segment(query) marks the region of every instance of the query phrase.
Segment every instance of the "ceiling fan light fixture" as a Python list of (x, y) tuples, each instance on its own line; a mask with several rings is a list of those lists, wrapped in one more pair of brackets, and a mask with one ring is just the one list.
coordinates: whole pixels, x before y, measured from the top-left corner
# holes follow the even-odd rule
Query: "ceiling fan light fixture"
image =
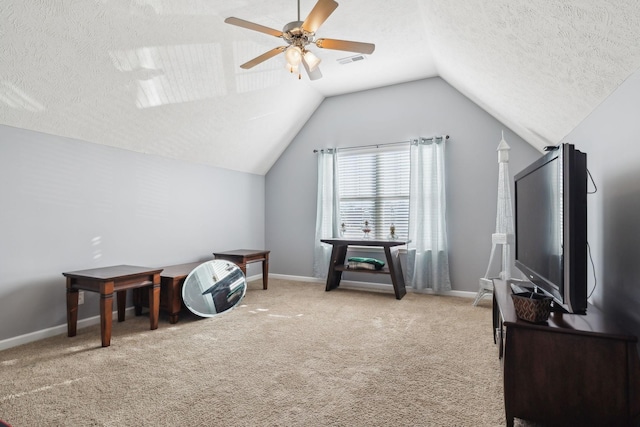
[(291, 46), (286, 50), (285, 55), (285, 57), (288, 64), (292, 67), (297, 67), (300, 63), (302, 59), (302, 51), (299, 47), (295, 46)]
[(375, 44), (343, 40), (324, 38), (316, 39), (316, 32), (339, 5), (335, 0), (317, 0), (315, 5), (304, 21), (300, 21), (300, 0), (297, 0), (298, 6), (298, 12), (297, 21), (288, 22), (281, 31), (235, 17), (227, 17), (224, 22), (233, 25), (262, 33), (282, 39), (289, 46), (279, 46), (241, 65), (241, 69), (249, 69), (256, 66), (280, 53), (284, 53), (288, 71), (292, 73), (296, 72), (301, 77), (298, 71), (301, 62), (310, 80), (316, 80), (322, 77), (319, 67), (320, 59), (314, 54), (306, 50), (307, 45), (314, 44), (319, 48), (352, 52), (363, 54), (371, 54), (375, 49)]
[(312, 72), (316, 70), (321, 61), (317, 56), (310, 51), (305, 51), (303, 55), (303, 59), (305, 62), (310, 72)]

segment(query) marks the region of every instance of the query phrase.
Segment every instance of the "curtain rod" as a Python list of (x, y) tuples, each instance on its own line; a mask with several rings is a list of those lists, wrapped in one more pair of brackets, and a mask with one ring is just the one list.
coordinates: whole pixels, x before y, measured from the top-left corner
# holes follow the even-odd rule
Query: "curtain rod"
[[(378, 148), (384, 146), (396, 145), (401, 144), (408, 144), (417, 139), (412, 140), (403, 141), (388, 143), (374, 144), (358, 146), (334, 148), (341, 151), (347, 150), (367, 148), (374, 148), (372, 147)], [(449, 134), (444, 136), (438, 136), (426, 138), (419, 138), (424, 141), (438, 139), (449, 139)], [(315, 153), (324, 151), (326, 149), (314, 149), (313, 152)]]

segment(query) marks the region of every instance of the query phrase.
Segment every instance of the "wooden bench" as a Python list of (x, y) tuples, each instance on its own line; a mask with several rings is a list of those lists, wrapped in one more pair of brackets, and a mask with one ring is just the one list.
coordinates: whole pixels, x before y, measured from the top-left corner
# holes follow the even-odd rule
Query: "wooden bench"
[[(159, 307), (161, 311), (168, 313), (170, 323), (174, 324), (178, 322), (179, 314), (183, 307), (182, 292), (182, 288), (185, 280), (191, 271), (201, 264), (207, 261), (198, 261), (187, 263), (174, 265), (163, 267), (160, 276), (160, 288)], [(142, 293), (134, 295), (134, 306), (149, 307), (149, 300), (146, 294)]]
[(182, 296), (182, 287), (186, 278), (190, 272), (205, 261), (196, 262), (174, 265), (165, 267), (161, 273), (160, 278), (161, 289), (160, 296), (160, 309), (169, 313), (169, 323), (174, 324), (178, 322), (178, 317), (183, 305)]

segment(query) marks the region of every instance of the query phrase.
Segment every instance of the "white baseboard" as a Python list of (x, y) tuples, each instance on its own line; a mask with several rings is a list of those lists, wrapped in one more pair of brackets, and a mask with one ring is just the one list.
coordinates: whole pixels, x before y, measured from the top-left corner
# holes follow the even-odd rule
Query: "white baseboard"
[(269, 278), (281, 279), (286, 280), (290, 280), (306, 282), (322, 283), (326, 283), (326, 280), (313, 277), (301, 276), (290, 275), (276, 274), (269, 273)]
[[(262, 274), (257, 274), (252, 276), (246, 277), (245, 278), (246, 282), (250, 282), (256, 280), (262, 280)], [(268, 276), (271, 277), (271, 275)]]
[[(387, 284), (368, 282), (345, 280), (341, 280), (340, 285), (341, 287), (353, 289), (366, 289), (380, 291), (388, 291), (393, 292), (392, 284)], [(476, 292), (452, 290), (450, 291), (436, 292), (430, 289), (424, 290), (418, 290), (411, 287), (406, 287), (407, 292), (412, 292), (419, 293), (461, 297), (473, 299), (476, 297)], [(324, 284), (326, 283), (326, 279), (322, 279), (311, 277), (276, 274), (269, 274), (269, 277), (287, 280), (291, 280)]]
[[(67, 333), (67, 323), (18, 336), (10, 338), (0, 341), (0, 351), (10, 348), (58, 335)], [(95, 325), (100, 323), (100, 315), (89, 317), (89, 318), (78, 320), (77, 327), (78, 329)], [(125, 310), (125, 316), (131, 316), (134, 312), (134, 307), (130, 307)], [(112, 319), (117, 321), (117, 311), (112, 312)]]
[[(17, 346), (42, 339), (62, 334), (67, 332), (67, 324), (64, 324), (18, 336), (10, 338), (0, 341), (0, 351)], [(379, 291), (386, 291), (393, 292), (392, 285), (378, 283), (342, 280), (341, 287), (349, 289), (365, 289)], [(431, 290), (416, 290), (408, 286), (406, 291), (411, 292), (470, 298), (475, 298), (476, 293), (468, 291), (455, 291), (435, 292)], [(276, 274), (269, 274), (270, 278), (308, 282), (324, 285), (327, 280), (312, 277)], [(98, 315), (85, 319), (79, 320), (77, 327), (82, 328), (98, 324), (100, 323), (100, 316)], [(262, 279), (262, 274), (247, 277), (247, 282), (255, 280)], [(126, 315), (131, 315), (134, 310), (133, 306), (126, 309)], [(112, 319), (117, 320), (117, 311), (113, 311)]]

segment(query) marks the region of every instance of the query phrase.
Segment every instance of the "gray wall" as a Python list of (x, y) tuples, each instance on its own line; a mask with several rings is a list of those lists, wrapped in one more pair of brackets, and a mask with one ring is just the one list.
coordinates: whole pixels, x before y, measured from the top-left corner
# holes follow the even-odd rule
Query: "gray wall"
[[(316, 205), (316, 157), (312, 151), (317, 148), (342, 147), (409, 140), (416, 137), (449, 134), (450, 139), (447, 146), (448, 226), (450, 249), (450, 267), (453, 289), (476, 292), (478, 288), (478, 279), (484, 275), (490, 254), (491, 236), (495, 229), (498, 170), (496, 149), (504, 129), (505, 138), (511, 147), (511, 176), (539, 157), (540, 153), (479, 107), (438, 77), (328, 98), (319, 107), (266, 176), (266, 239), (271, 255), (270, 271), (274, 273), (312, 277)], [(350, 279), (370, 281), (370, 275), (364, 279), (361, 275)]]
[[(211, 252), (240, 248), (264, 248), (264, 177), (188, 163), (0, 125), (0, 313), (0, 341), (47, 328), (66, 324), (65, 280), (61, 272), (121, 264), (128, 264), (157, 267), (211, 258)], [(86, 293), (85, 303), (79, 310), (80, 319), (99, 315), (97, 294)], [(259, 274), (249, 269), (248, 274)]]
[[(587, 164), (599, 191), (588, 198), (588, 238), (595, 267), (597, 283), (592, 302), (617, 318), (618, 322), (635, 335), (640, 337), (640, 102), (640, 70), (625, 82), (564, 139), (587, 153)], [(590, 290), (594, 285), (593, 272), (589, 266)]]

